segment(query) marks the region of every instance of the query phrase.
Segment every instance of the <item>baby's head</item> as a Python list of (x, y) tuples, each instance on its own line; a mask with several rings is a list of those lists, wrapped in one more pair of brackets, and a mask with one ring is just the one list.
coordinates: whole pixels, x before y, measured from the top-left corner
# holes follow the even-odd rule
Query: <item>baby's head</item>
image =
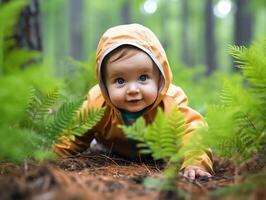
[(160, 72), (158, 68), (150, 57), (143, 51), (136, 47), (128, 45), (122, 45), (108, 54), (108, 56), (104, 59), (101, 71), (103, 80), (109, 96), (111, 103), (117, 108), (124, 111), (133, 112), (137, 112), (142, 110), (152, 105), (155, 101), (158, 95), (161, 77)]
[(103, 97), (108, 105), (114, 106), (118, 109), (131, 112), (136, 112), (144, 110), (147, 111), (158, 106), (166, 95), (171, 84), (172, 74), (167, 58), (166, 54), (156, 35), (151, 30), (144, 26), (139, 24), (129, 24), (127, 25), (120, 25), (112, 27), (105, 31), (99, 41), (96, 53), (96, 71), (99, 84)]

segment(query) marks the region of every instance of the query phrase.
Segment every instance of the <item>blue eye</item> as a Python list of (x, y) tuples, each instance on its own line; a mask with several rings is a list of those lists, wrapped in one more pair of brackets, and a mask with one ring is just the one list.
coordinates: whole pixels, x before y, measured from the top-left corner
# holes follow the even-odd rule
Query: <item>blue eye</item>
[(140, 81), (146, 81), (148, 77), (147, 75), (141, 75), (139, 78)]
[(125, 80), (121, 78), (118, 78), (114, 81), (118, 84), (124, 84), (125, 82)]

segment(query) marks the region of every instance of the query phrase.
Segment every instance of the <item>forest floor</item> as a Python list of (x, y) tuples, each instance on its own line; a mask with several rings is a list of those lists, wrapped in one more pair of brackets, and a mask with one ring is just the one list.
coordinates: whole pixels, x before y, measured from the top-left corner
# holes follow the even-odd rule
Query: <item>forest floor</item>
[[(23, 165), (18, 165), (11, 163), (0, 163), (0, 200), (15, 200), (19, 199), (32, 200), (86, 200), (91, 199), (99, 200), (104, 199), (113, 200), (136, 199), (140, 200), (169, 199), (178, 199), (175, 193), (167, 192), (163, 192), (158, 188), (145, 187), (143, 182), (146, 177), (150, 177), (157, 178), (161, 177), (163, 169), (163, 163), (152, 161), (138, 162), (134, 162), (123, 159), (116, 156), (109, 156), (96, 151), (91, 151), (76, 156), (60, 159), (53, 161), (47, 161), (40, 163), (28, 162)], [(214, 165), (215, 175), (210, 178), (200, 178), (192, 181), (180, 175), (176, 183), (177, 188), (184, 194), (186, 194), (185, 199), (218, 199), (215, 197), (211, 197), (210, 193), (218, 188), (228, 186), (234, 184), (234, 169), (230, 163), (216, 159)], [(263, 193), (250, 195), (251, 199), (262, 199), (266, 196), (266, 192)], [(235, 198), (225, 198), (229, 200)]]

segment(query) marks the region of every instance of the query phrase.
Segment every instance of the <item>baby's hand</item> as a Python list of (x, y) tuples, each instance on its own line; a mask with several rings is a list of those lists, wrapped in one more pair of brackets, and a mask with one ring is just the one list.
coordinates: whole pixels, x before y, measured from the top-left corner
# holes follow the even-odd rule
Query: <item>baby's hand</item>
[(210, 177), (211, 177), (211, 174), (207, 172), (201, 168), (197, 166), (194, 166), (190, 165), (192, 166), (188, 166), (184, 169), (183, 173), (183, 177), (184, 176), (188, 178), (193, 180), (197, 177), (205, 176)]

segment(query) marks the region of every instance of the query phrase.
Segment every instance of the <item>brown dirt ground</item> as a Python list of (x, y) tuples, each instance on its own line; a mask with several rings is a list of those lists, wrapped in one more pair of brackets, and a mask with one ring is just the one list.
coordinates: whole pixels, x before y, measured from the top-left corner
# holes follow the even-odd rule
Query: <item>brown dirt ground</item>
[[(55, 199), (74, 200), (103, 199), (114, 200), (134, 199), (143, 200), (166, 199), (180, 199), (174, 193), (161, 191), (157, 188), (148, 188), (143, 185), (144, 178), (149, 177), (160, 178), (164, 167), (162, 162), (156, 162), (151, 160), (139, 162), (134, 162), (123, 159), (116, 156), (108, 156), (99, 152), (87, 152), (76, 156), (60, 159), (53, 161), (39, 163), (29, 162), (23, 165), (18, 165), (11, 163), (0, 163), (0, 200), (15, 200), (19, 199), (32, 200), (50, 200)], [(185, 199), (218, 199), (209, 196), (210, 192), (219, 188), (234, 184), (235, 179), (233, 175), (234, 169), (230, 163), (225, 161), (216, 160), (214, 164), (215, 174), (212, 178), (202, 178), (191, 181), (185, 178), (180, 175), (176, 183), (177, 188), (186, 193)], [(251, 195), (248, 199), (262, 199), (266, 197), (264, 189), (264, 192)]]

